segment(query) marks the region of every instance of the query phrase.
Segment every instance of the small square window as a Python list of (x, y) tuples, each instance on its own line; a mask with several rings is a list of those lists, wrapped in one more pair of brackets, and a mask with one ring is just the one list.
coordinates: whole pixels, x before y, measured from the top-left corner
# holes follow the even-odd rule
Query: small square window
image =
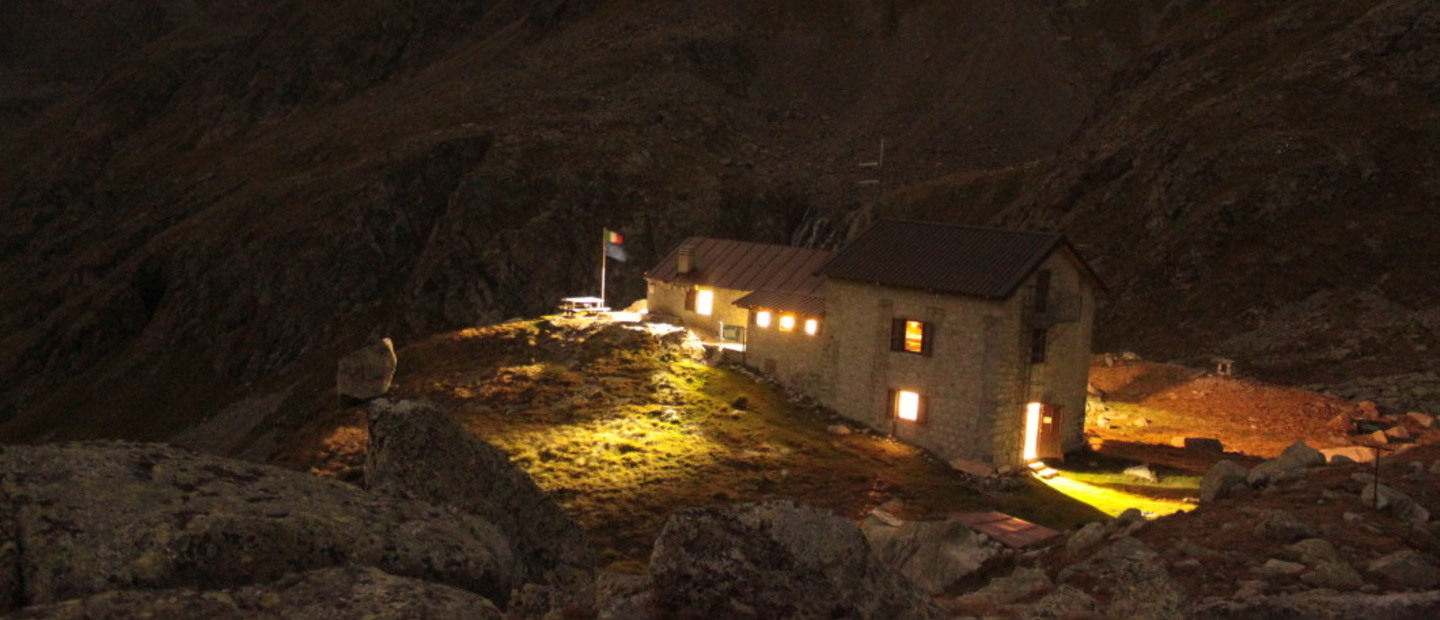
[(796, 323), (796, 319), (794, 315), (790, 315), (782, 315), (779, 320), (779, 329), (786, 332), (794, 330)]
[(804, 332), (809, 335), (815, 335), (818, 333), (819, 325), (818, 319), (812, 318), (804, 320)]
[(919, 354), (928, 356), (932, 354), (934, 335), (933, 323), (902, 318), (892, 319), (891, 342), (890, 350), (895, 351)]
[(755, 321), (757, 327), (764, 328), (770, 327), (772, 320), (772, 313), (767, 310), (761, 310), (756, 313)]
[(907, 390), (892, 390), (892, 396), (891, 407), (893, 415), (898, 420), (918, 423), (923, 421), (926, 405), (926, 398), (918, 392)]

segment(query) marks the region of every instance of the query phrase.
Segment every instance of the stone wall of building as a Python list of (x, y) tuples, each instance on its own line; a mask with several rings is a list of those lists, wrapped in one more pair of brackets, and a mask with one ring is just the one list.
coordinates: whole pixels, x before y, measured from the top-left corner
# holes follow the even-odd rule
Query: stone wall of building
[[(1092, 338), (1092, 329), (1096, 300), (1096, 289), (1091, 281), (1084, 277), (1071, 258), (1063, 252), (1056, 252), (1040, 267), (1051, 271), (1050, 305), (1057, 320), (1047, 327), (1048, 339), (1045, 363), (1033, 365), (1030, 398), (1035, 401), (1056, 404), (1063, 408), (1063, 450), (1067, 452), (1081, 448), (1084, 444), (1084, 416)], [(1021, 288), (1033, 295), (1034, 279), (1033, 275)]]
[[(1084, 446), (1083, 426), (1095, 291), (1068, 256), (1058, 251), (1040, 268), (1050, 270), (1051, 315), (1059, 321), (1028, 322), (1037, 283), (1033, 274), (1010, 299), (1000, 302), (836, 280), (826, 282), (827, 327), (819, 375), (828, 378), (814, 396), (844, 416), (923, 447), (946, 459), (963, 458), (1001, 466), (1022, 464), (1027, 406), (1034, 401), (1062, 407), (1061, 450), (1072, 451)], [(930, 356), (890, 351), (891, 320), (897, 318), (926, 321), (932, 325), (933, 348)], [(890, 390), (912, 390), (927, 396), (926, 419), (918, 423), (896, 420), (891, 416)], [(1033, 327), (1047, 325), (1045, 362), (1031, 363)], [(1042, 448), (1041, 456), (1059, 456)]]
[[(653, 315), (667, 315), (679, 318), (683, 325), (699, 333), (712, 337), (720, 337), (724, 325), (746, 325), (749, 319), (747, 310), (734, 305), (735, 301), (749, 293), (749, 291), (739, 291), (683, 284), (668, 283), (655, 280), (647, 280), (647, 300), (649, 313)], [(687, 292), (700, 288), (711, 288), (714, 292), (712, 315), (706, 316), (685, 309)]]
[[(796, 323), (794, 329), (787, 331), (780, 330), (780, 317), (787, 313), (772, 310), (772, 318), (769, 327), (760, 327), (755, 323), (756, 312), (751, 311), (745, 355), (745, 364), (774, 378), (784, 385), (819, 399), (819, 395), (829, 390), (824, 353), (824, 345), (830, 327), (824, 317), (795, 315)], [(804, 324), (807, 319), (819, 320), (819, 330), (816, 336), (804, 333)]]
[[(1004, 347), (1007, 304), (976, 299), (835, 280), (826, 283), (827, 320), (826, 355), (833, 365), (832, 388), (816, 397), (843, 416), (893, 434), (948, 459), (959, 457), (988, 462), (995, 461), (994, 437), (996, 402), (1002, 395), (1000, 366), (991, 354)], [(931, 355), (891, 351), (891, 321), (897, 317), (930, 323)], [(891, 390), (911, 390), (926, 397), (926, 412), (919, 423), (892, 419), (889, 401)]]

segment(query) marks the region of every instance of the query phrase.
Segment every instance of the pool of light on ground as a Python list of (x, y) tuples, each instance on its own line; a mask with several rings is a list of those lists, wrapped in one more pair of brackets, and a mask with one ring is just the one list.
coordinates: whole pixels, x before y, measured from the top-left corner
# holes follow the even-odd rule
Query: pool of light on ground
[(1168, 500), (1161, 500), (1101, 487), (1069, 478), (1060, 474), (1047, 479), (1043, 476), (1036, 476), (1044, 483), (1059, 492), (1093, 507), (1112, 516), (1117, 516), (1127, 509), (1136, 508), (1150, 515), (1161, 516), (1192, 509), (1196, 506), (1187, 502)]

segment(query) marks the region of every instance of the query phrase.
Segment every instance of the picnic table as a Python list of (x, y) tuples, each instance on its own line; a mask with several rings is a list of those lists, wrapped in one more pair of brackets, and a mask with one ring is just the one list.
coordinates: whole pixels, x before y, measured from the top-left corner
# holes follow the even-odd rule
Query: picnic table
[(559, 311), (567, 315), (590, 314), (609, 311), (609, 308), (604, 306), (604, 300), (597, 297), (568, 297), (562, 299), (559, 306)]

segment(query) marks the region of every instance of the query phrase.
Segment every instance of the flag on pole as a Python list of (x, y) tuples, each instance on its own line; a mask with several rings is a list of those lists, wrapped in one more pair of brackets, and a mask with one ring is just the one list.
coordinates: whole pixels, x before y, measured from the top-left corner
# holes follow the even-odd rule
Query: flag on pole
[(604, 229), (604, 252), (607, 257), (617, 261), (624, 262), (629, 258), (623, 246), (623, 237), (620, 233)]

